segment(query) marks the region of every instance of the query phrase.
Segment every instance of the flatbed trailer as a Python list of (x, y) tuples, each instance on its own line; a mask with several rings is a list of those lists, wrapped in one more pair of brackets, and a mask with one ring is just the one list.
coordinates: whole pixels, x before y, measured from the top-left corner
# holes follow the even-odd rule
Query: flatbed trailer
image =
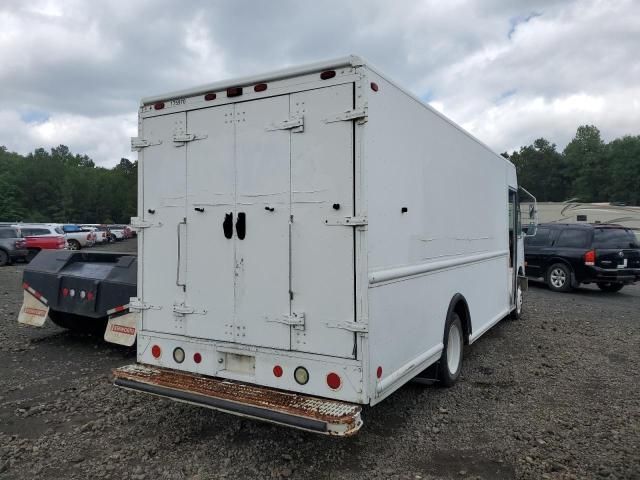
[(63, 250), (43, 250), (25, 268), (23, 276), (23, 302), (18, 319), (20, 323), (41, 327), (49, 319), (61, 327), (78, 331), (104, 334), (106, 340), (129, 346), (135, 344), (136, 332), (135, 319), (130, 316), (128, 306), (130, 298), (136, 295), (137, 258), (135, 254), (82, 252)]

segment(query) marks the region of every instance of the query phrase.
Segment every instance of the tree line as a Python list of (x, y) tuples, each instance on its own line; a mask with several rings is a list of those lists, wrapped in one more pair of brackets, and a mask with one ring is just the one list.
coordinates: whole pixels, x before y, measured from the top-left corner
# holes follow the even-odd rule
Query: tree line
[[(118, 165), (110, 169), (99, 167), (86, 155), (73, 154), (67, 146), (61, 145), (48, 151), (41, 147), (24, 156), (7, 150), (5, 146), (0, 146), (0, 221), (103, 223), (128, 223), (137, 210), (137, 162), (122, 158)], [(515, 164), (520, 184), (537, 197), (538, 201), (562, 201), (573, 199), (583, 202), (618, 202), (640, 206), (640, 136), (625, 136), (606, 143), (601, 138), (600, 132), (594, 125), (585, 125), (578, 128), (575, 136), (561, 153), (555, 145), (542, 137), (514, 152), (501, 154)]]
[(91, 223), (129, 223), (131, 217), (136, 215), (137, 205), (137, 163), (124, 158), (113, 168), (98, 167), (87, 155), (73, 154), (67, 146), (61, 145), (48, 151), (40, 148), (24, 156), (7, 150), (5, 146), (0, 146), (0, 221), (16, 222)]
[(592, 125), (583, 125), (578, 128), (575, 136), (562, 152), (558, 151), (556, 145), (543, 138), (536, 139), (531, 145), (524, 146), (510, 154), (501, 153), (516, 165), (519, 184), (528, 190), (540, 201), (564, 201), (572, 199), (581, 202), (617, 202), (629, 205), (640, 205), (640, 136), (624, 136), (607, 143), (603, 142), (599, 129)]

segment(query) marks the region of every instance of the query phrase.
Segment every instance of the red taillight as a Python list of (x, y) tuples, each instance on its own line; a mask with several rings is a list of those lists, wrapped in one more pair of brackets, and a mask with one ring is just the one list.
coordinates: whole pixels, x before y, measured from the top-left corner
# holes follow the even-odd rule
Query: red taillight
[(262, 92), (267, 90), (267, 84), (265, 83), (261, 83), (254, 86), (254, 91), (257, 92)]
[(201, 363), (202, 359), (202, 357), (200, 353), (196, 353), (193, 355), (193, 359), (196, 364), (197, 364)]
[(584, 254), (584, 264), (588, 266), (594, 266), (595, 264), (596, 258), (596, 254), (595, 250), (590, 250)]
[(92, 234), (88, 234), (86, 238), (86, 239), (90, 241), (92, 237)]
[(87, 292), (86, 296), (87, 300), (91, 301), (92, 300), (94, 299), (94, 293), (92, 292)]
[(231, 87), (227, 89), (227, 97), (234, 97), (242, 95), (243, 91), (242, 87)]
[(69, 294), (69, 289), (65, 287), (65, 288), (62, 289), (62, 293), (63, 297), (67, 297)]
[(336, 390), (340, 388), (341, 384), (341, 380), (338, 374), (332, 372), (327, 375), (326, 380), (327, 384), (331, 389)]
[(154, 109), (157, 110), (163, 109), (165, 106), (164, 102), (159, 102), (155, 104), (154, 105)]
[(210, 101), (215, 100), (217, 96), (216, 93), (208, 93), (204, 96), (204, 100), (206, 101)]
[(153, 357), (157, 359), (158, 358), (161, 356), (161, 348), (157, 345), (153, 345), (151, 352)]
[(274, 376), (280, 378), (283, 374), (283, 370), (281, 366), (277, 365), (273, 367), (273, 372)]
[(320, 74), (320, 78), (323, 80), (325, 80), (333, 78), (336, 76), (336, 72), (333, 70), (327, 70), (329, 71), (325, 71)]
[(379, 380), (382, 376), (383, 370), (381, 366), (378, 366), (376, 371), (376, 375)]
[(376, 92), (377, 92), (379, 88), (377, 84), (378, 83), (372, 82), (371, 82), (370, 86), (373, 91)]

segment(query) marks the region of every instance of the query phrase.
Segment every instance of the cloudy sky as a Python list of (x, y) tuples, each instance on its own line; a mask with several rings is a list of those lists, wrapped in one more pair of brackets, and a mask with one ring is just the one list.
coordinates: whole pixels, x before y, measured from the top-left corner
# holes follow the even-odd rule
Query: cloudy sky
[(483, 140), (498, 152), (515, 149), (543, 135), (563, 148), (580, 124), (597, 124), (606, 141), (625, 134), (640, 134), (640, 0), (569, 1), (535, 0), (316, 1), (296, 0), (268, 1), (126, 0), (122, 1), (2, 0), (0, 9), (0, 145), (21, 153), (66, 143), (74, 152), (89, 154), (99, 165), (112, 166), (122, 157), (136, 158), (129, 148), (130, 136), (135, 136), (137, 107), (139, 98), (232, 77), (269, 71), (291, 65), (354, 54), (363, 56), (395, 80)]

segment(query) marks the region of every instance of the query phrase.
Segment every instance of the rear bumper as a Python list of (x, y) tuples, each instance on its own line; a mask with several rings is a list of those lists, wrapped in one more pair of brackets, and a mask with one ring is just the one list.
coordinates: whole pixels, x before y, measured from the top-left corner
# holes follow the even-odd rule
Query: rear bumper
[(632, 283), (640, 281), (640, 269), (605, 269), (597, 267), (591, 267), (587, 273), (586, 278), (582, 279), (581, 283), (603, 282), (624, 283)]
[(292, 393), (274, 389), (168, 369), (152, 367), (140, 364), (133, 364), (114, 370), (114, 383), (117, 387), (155, 395), (233, 414), (279, 424), (316, 433), (339, 436), (347, 436), (355, 434), (363, 424), (360, 417), (361, 407), (353, 404)]

